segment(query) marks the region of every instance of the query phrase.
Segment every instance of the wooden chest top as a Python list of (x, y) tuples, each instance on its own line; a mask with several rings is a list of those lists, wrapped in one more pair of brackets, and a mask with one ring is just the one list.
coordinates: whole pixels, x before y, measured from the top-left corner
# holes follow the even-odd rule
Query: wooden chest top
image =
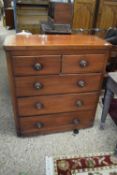
[(15, 50), (35, 49), (39, 49), (43, 50), (48, 49), (56, 50), (61, 49), (93, 49), (91, 48), (98, 49), (107, 49), (107, 47), (111, 48), (111, 44), (95, 36), (87, 35), (12, 35), (8, 37), (7, 37), (4, 43), (4, 46), (6, 50), (12, 50), (17, 49)]

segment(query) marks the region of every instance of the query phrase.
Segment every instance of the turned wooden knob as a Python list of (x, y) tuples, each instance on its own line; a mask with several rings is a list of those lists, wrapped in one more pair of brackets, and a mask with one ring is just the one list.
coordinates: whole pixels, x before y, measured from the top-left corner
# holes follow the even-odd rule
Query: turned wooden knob
[(39, 63), (35, 63), (37, 64), (34, 64), (33, 69), (34, 67), (34, 70), (38, 71), (42, 70), (43, 66), (43, 65)]
[(87, 61), (83, 59), (81, 60), (80, 60), (79, 64), (81, 68), (84, 68), (88, 66), (88, 61)]
[(40, 129), (44, 127), (44, 124), (42, 122), (38, 122), (34, 125), (36, 125), (36, 127)]
[(83, 101), (79, 100), (76, 102), (76, 106), (78, 107), (82, 107), (84, 105)]
[(34, 83), (33, 87), (37, 90), (39, 90), (43, 88), (43, 85), (39, 82), (35, 82), (37, 83)]
[(44, 107), (42, 103), (38, 102), (38, 104), (37, 102), (35, 106), (36, 108), (37, 109), (42, 109)]
[(78, 119), (73, 119), (73, 124), (76, 125), (80, 124), (80, 120)]
[(77, 82), (77, 85), (80, 87), (85, 87), (86, 86), (86, 82), (83, 80), (81, 80)]

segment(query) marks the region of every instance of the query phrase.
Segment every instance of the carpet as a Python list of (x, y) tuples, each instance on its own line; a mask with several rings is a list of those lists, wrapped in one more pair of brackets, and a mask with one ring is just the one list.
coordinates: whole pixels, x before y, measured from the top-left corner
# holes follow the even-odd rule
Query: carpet
[(107, 153), (105, 154), (100, 154), (81, 156), (64, 157), (54, 158), (49, 158), (51, 157), (46, 158), (46, 175), (117, 175), (117, 157), (114, 156), (113, 153)]

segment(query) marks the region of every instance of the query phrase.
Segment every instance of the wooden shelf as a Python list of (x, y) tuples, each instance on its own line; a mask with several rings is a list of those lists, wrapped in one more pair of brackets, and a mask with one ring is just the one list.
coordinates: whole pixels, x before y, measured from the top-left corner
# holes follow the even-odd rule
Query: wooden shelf
[(30, 6), (34, 5), (38, 6), (36, 5), (49, 5), (49, 1), (47, 0), (37, 0), (39, 1), (35, 0), (31, 1), (33, 0), (19, 0), (15, 3), (18, 5), (32, 5)]

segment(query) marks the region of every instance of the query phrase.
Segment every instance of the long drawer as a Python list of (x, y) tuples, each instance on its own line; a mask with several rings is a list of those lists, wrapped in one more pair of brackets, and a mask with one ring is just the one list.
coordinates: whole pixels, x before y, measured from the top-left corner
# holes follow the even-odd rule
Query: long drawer
[(17, 100), (18, 106), (18, 110), (19, 116), (28, 116), (45, 114), (49, 114), (61, 112), (66, 112), (82, 110), (90, 110), (95, 108), (98, 98), (99, 93), (88, 93), (84, 94), (79, 94), (61, 95), (41, 96), (32, 97), (18, 98)]
[(96, 74), (87, 74), (65, 75), (61, 75), (55, 76), (57, 75), (43, 76), (39, 76), (21, 77), (17, 77), (15, 78), (16, 88), (16, 94), (18, 97), (23, 96), (43, 95), (54, 94), (72, 93), (89, 92), (99, 90), (100, 86), (100, 82), (102, 75), (103, 74), (98, 73)]
[(82, 55), (63, 55), (63, 59), (62, 70), (63, 73), (76, 73), (97, 72), (102, 72), (102, 71), (104, 68), (106, 56), (103, 54), (86, 54)]
[(95, 112), (96, 111), (81, 111), (79, 112), (64, 113), (58, 114), (48, 115), (42, 116), (38, 116), (24, 117), (19, 119), (20, 123), (21, 133), (24, 134), (41, 133), (39, 134), (51, 132), (62, 131), (70, 130), (84, 128), (92, 126), (94, 118)]
[(41, 55), (39, 56), (14, 56), (12, 60), (13, 62), (13, 68), (14, 74), (19, 76), (20, 75), (35, 75), (52, 74), (58, 74), (60, 71), (60, 60), (61, 56), (59, 55)]

